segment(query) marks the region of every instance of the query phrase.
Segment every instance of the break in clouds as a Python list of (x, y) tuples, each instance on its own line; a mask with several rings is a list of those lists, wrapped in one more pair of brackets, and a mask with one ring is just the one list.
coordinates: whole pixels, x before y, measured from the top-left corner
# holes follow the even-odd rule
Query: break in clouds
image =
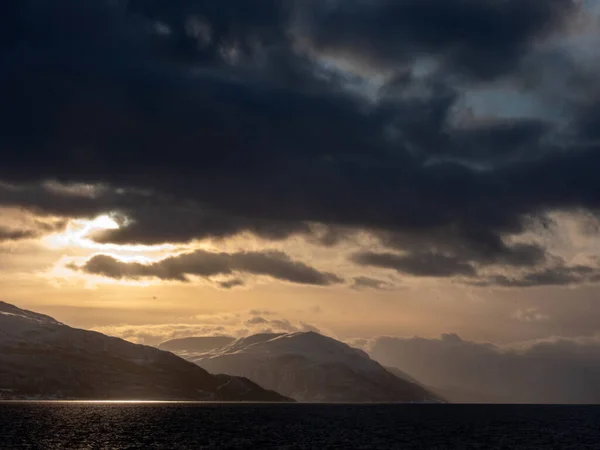
[[(361, 230), (376, 239), (379, 247), (347, 255), (357, 270), (388, 270), (403, 276), (453, 280), (472, 286), (519, 287), (596, 283), (600, 272), (594, 257), (576, 263), (552, 252), (542, 241), (521, 239), (529, 233), (553, 227), (553, 212), (595, 214), (600, 204), (599, 152), (597, 142), (600, 95), (596, 84), (600, 68), (593, 56), (598, 44), (598, 17), (587, 3), (575, 0), (381, 0), (293, 1), (105, 0), (24, 0), (0, 5), (0, 137), (0, 206), (26, 209), (37, 217), (80, 218), (110, 214), (121, 226), (93, 236), (100, 243), (151, 245), (226, 238), (245, 233), (275, 244), (297, 235), (321, 246), (338, 246)], [(218, 273), (241, 272), (319, 286), (339, 283), (342, 274), (325, 273), (284, 255), (250, 262), (241, 254), (201, 256), (219, 265)], [(182, 279), (204, 274), (208, 263), (184, 256), (144, 265), (95, 257), (80, 269), (114, 278)], [(29, 232), (0, 229), (0, 241), (31, 238)], [(381, 288), (383, 281), (357, 276), (355, 286)]]

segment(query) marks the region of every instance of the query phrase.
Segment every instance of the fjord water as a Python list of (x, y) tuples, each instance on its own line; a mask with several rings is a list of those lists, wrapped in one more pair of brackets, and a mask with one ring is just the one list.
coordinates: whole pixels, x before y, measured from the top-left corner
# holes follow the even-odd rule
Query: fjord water
[(46, 450), (69, 449), (213, 449), (224, 448), (289, 449), (315, 448), (340, 449), (400, 449), (413, 448), (424, 449), (479, 448), (483, 449), (600, 448), (600, 406), (439, 405), (261, 404), (134, 403), (0, 402), (0, 449), (42, 449)]

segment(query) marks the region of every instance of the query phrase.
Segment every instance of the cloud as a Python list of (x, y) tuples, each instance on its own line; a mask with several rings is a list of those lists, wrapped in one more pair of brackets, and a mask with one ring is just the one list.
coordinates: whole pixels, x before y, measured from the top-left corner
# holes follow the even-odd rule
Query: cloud
[(240, 279), (231, 279), (233, 280), (224, 281), (219, 283), (219, 286), (224, 289), (231, 289), (236, 287), (240, 287), (245, 285), (244, 281)]
[[(292, 260), (286, 253), (272, 251), (225, 253), (214, 253), (201, 250), (191, 252), (169, 257), (153, 263), (145, 264), (134, 262), (124, 262), (108, 255), (99, 254), (92, 257), (80, 266), (70, 265), (71, 269), (115, 279), (128, 279), (157, 278), (163, 280), (184, 282), (188, 281), (188, 276), (196, 276), (208, 278), (214, 277), (219, 275), (232, 276), (239, 273), (270, 277), (276, 279), (293, 283), (320, 286), (327, 286), (344, 281), (332, 273), (322, 272), (301, 262)], [(221, 287), (229, 288), (239, 284), (240, 280), (236, 278), (225, 283), (221, 283)]]
[[(0, 203), (65, 217), (93, 216), (114, 212), (122, 227), (95, 235), (100, 242), (153, 244), (225, 237), (246, 232), (268, 240), (282, 240), (298, 234), (314, 238), (313, 222), (330, 228), (316, 242), (333, 244), (348, 236), (335, 230), (366, 230), (378, 235), (394, 235), (407, 246), (413, 238), (423, 244), (418, 250), (402, 247), (410, 256), (387, 253), (366, 259), (408, 274), (433, 277), (471, 276), (480, 265), (543, 266), (547, 255), (542, 246), (506, 244), (552, 210), (598, 210), (600, 203), (594, 120), (599, 97), (592, 84), (575, 81), (596, 79), (592, 64), (575, 59), (569, 26), (585, 12), (579, 2), (567, 0), (431, 0), (307, 2), (191, 1), (136, 1), (90, 0), (84, 6), (74, 0), (24, 1), (0, 7), (1, 117)], [(482, 117), (465, 99), (473, 92), (500, 90), (508, 89), (522, 102), (532, 96), (540, 105), (561, 97), (561, 117), (548, 117), (547, 108), (537, 117), (527, 117), (517, 105), (510, 117)], [(543, 73), (565, 80), (560, 93), (536, 87)]]
[(280, 318), (270, 318), (268, 319), (261, 316), (253, 316), (244, 322), (245, 325), (249, 327), (261, 327), (262, 330), (272, 330), (268, 332), (282, 332), (286, 333), (305, 332), (310, 331), (319, 332), (319, 329), (313, 325), (301, 321), (297, 323), (293, 323), (286, 319)]
[(253, 316), (268, 316), (276, 314), (272, 311), (268, 310), (263, 310), (253, 309), (249, 311), (249, 314)]
[(118, 210), (126, 220), (121, 228), (96, 234), (94, 240), (101, 243), (130, 244), (145, 244), (149, 245), (167, 242), (176, 243), (211, 238), (220, 239), (247, 232), (264, 239), (274, 241), (283, 240), (295, 234), (309, 234), (311, 230), (307, 223), (301, 222), (270, 221), (257, 218), (238, 217), (204, 209), (198, 205), (176, 206), (172, 205), (168, 206), (163, 203), (155, 206), (141, 206), (133, 208), (122, 208)]
[(513, 317), (518, 321), (531, 323), (532, 322), (542, 322), (550, 319), (549, 316), (541, 312), (536, 308), (526, 308), (517, 310)]
[(359, 276), (354, 278), (354, 282), (352, 286), (353, 288), (358, 290), (367, 288), (368, 289), (383, 290), (391, 288), (392, 286), (391, 284), (385, 281), (363, 276)]
[(497, 246), (475, 249), (465, 248), (462, 242), (449, 240), (443, 243), (437, 243), (438, 236), (433, 235), (429, 241), (436, 248), (436, 252), (423, 253), (418, 250), (427, 238), (417, 236), (414, 242), (404, 243), (406, 236), (396, 237), (397, 241), (391, 241), (384, 236), (382, 240), (386, 246), (406, 250), (402, 253), (380, 253), (369, 251), (363, 251), (352, 254), (351, 261), (360, 266), (394, 270), (400, 274), (418, 277), (451, 278), (455, 281), (476, 287), (511, 288), (528, 288), (550, 286), (571, 286), (595, 283), (600, 281), (600, 269), (595, 258), (588, 254), (588, 264), (569, 264), (563, 257), (549, 252), (537, 244), (522, 243), (507, 245), (500, 241)]
[(5, 228), (0, 226), (0, 242), (7, 241), (14, 241), (36, 237), (38, 235), (34, 231), (28, 230), (17, 230)]
[(410, 60), (419, 54), (439, 59), (440, 63), (462, 74), (484, 79), (500, 75), (515, 69), (520, 60), (537, 38), (557, 29), (574, 9), (575, 3), (569, 0), (552, 0), (545, 2), (533, 0), (511, 0), (500, 2), (492, 0), (375, 0), (370, 2), (337, 2), (330, 6), (320, 8), (315, 14), (317, 18), (310, 29), (313, 34), (308, 37), (317, 49), (356, 55), (371, 63), (378, 63), (386, 67), (393, 67)]
[(438, 339), (382, 337), (374, 339), (368, 347), (371, 356), (386, 365), (395, 366), (405, 371), (423, 383), (437, 388), (461, 401), (495, 401), (524, 403), (558, 403), (587, 404), (600, 402), (600, 340), (596, 337), (566, 338), (555, 338), (504, 346), (467, 341), (454, 334), (447, 334)]
[(470, 283), (475, 286), (484, 287), (490, 287), (524, 288), (546, 286), (568, 286), (599, 282), (600, 278), (600, 268), (592, 266), (577, 265), (573, 266), (558, 265), (558, 266), (543, 269), (515, 276), (496, 275)]
[(303, 322), (291, 322), (278, 316), (267, 319), (242, 312), (240, 313), (198, 316), (191, 320), (178, 323), (154, 325), (121, 325), (97, 327), (93, 330), (106, 334), (122, 338), (134, 342), (149, 345), (157, 345), (167, 340), (179, 338), (201, 336), (225, 336), (240, 337), (260, 333), (282, 333), (311, 331), (320, 332), (316, 326)]
[(245, 322), (248, 325), (250, 325), (265, 324), (269, 322), (264, 318), (260, 316), (255, 316)]
[(92, 237), (99, 243), (130, 244), (140, 244), (149, 245), (167, 243), (182, 243), (209, 238), (220, 239), (244, 232), (248, 232), (269, 240), (282, 240), (294, 234), (308, 234), (313, 232), (308, 224), (303, 222), (289, 222), (229, 215), (202, 206), (191, 201), (181, 202), (171, 196), (133, 189), (118, 189), (103, 185), (77, 184), (66, 184), (53, 182), (21, 184), (17, 185), (0, 182), (0, 205), (7, 207), (16, 207), (28, 209), (41, 216), (94, 218), (108, 212), (121, 224), (119, 228), (95, 233)]
[(98, 185), (73, 184), (69, 185), (54, 182), (14, 184), (0, 182), (0, 204), (5, 207), (22, 208), (33, 211), (42, 216), (97, 216), (109, 207), (120, 206), (119, 199), (126, 197), (117, 194), (116, 190), (112, 190), (104, 186)]
[(16, 210), (9, 208), (0, 208), (0, 243), (11, 243), (38, 238), (64, 229), (67, 223), (63, 220), (52, 218), (49, 219), (30, 214), (20, 210)]
[(176, 324), (150, 325), (120, 325), (96, 327), (91, 330), (137, 343), (148, 345), (157, 345), (167, 340), (179, 338), (199, 336), (228, 336), (231, 329), (225, 326), (196, 324), (190, 323), (180, 323)]
[[(508, 244), (502, 236), (489, 229), (473, 229), (452, 227), (443, 229), (429, 229), (419, 232), (407, 233), (379, 232), (377, 236), (384, 247), (411, 253), (414, 258), (424, 257), (423, 248), (431, 247), (432, 251), (440, 254), (451, 255), (456, 254), (461, 258), (477, 265), (500, 265), (518, 267), (534, 267), (544, 263), (548, 257), (546, 249), (542, 245), (535, 243), (518, 243)], [(541, 218), (536, 221), (531, 221), (530, 225), (540, 228), (544, 225), (548, 227), (552, 220), (548, 218)]]
[(416, 254), (405, 256), (386, 253), (381, 254), (369, 252), (354, 254), (352, 260), (359, 265), (393, 269), (400, 273), (405, 274), (422, 277), (431, 277), (474, 276), (476, 272), (473, 266), (463, 262), (455, 257), (438, 254)]

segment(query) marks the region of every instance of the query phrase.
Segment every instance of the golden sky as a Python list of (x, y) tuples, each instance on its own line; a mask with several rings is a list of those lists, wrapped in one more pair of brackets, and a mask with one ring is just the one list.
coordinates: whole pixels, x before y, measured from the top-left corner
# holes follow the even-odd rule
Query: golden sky
[[(93, 233), (107, 229), (116, 229), (119, 225), (106, 214), (93, 219), (73, 219), (53, 230), (32, 238), (5, 242), (0, 248), (0, 287), (5, 301), (51, 315), (72, 326), (95, 329), (135, 341), (155, 344), (167, 338), (199, 334), (223, 334), (240, 335), (262, 331), (287, 331), (313, 329), (344, 339), (369, 338), (380, 335), (433, 337), (450, 332), (475, 340), (506, 342), (537, 338), (555, 334), (573, 335), (582, 332), (577, 317), (569, 317), (568, 311), (575, 311), (584, 304), (595, 287), (519, 289), (494, 289), (463, 286), (451, 280), (428, 280), (412, 277), (402, 277), (390, 270), (356, 268), (347, 262), (347, 254), (374, 244), (367, 236), (333, 249), (306, 242), (303, 238), (293, 238), (274, 244), (247, 235), (225, 240), (194, 242), (186, 245), (134, 246), (96, 243), (91, 239)], [(267, 276), (241, 274), (246, 285), (229, 289), (219, 287), (220, 277), (191, 277), (186, 282), (149, 277), (134, 279), (118, 279), (80, 272), (75, 268), (99, 254), (108, 255), (120, 261), (145, 265), (179, 254), (200, 249), (212, 253), (268, 249), (274, 251), (284, 249), (291, 258), (307, 262), (320, 271), (331, 271), (347, 279), (362, 277), (382, 282), (377, 288), (344, 284), (325, 286), (309, 286), (280, 280)], [(38, 222), (53, 223), (53, 218), (41, 218), (17, 209), (3, 209), (2, 225), (8, 228), (35, 226)], [(569, 231), (572, 226), (565, 218), (562, 234), (574, 256), (593, 243)]]

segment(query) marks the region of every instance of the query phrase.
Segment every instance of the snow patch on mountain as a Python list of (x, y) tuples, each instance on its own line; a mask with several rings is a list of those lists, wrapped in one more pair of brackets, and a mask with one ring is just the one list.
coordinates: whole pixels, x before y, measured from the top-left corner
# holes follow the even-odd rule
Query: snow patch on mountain
[(36, 322), (38, 324), (42, 324), (65, 325), (46, 315), (41, 314), (26, 310), (21, 309), (13, 305), (0, 301), (0, 315), (16, 317), (25, 320)]
[(0, 302), (0, 343), (4, 344), (20, 342), (35, 339), (36, 335), (55, 332), (61, 328), (67, 329), (68, 327), (52, 318), (48, 316), (30, 311), (20, 309), (14, 306), (4, 302)]
[(315, 332), (296, 332), (298, 333), (275, 334), (264, 333), (240, 338), (229, 345), (208, 353), (196, 355), (190, 354), (186, 356), (192, 360), (196, 359), (203, 360), (227, 357), (233, 355), (254, 358), (276, 358), (288, 356), (302, 357), (316, 364), (341, 364), (353, 368), (354, 371), (367, 373), (381, 370), (381, 366), (370, 358), (365, 352), (329, 337), (321, 335)]
[(99, 333), (69, 327), (48, 316), (20, 309), (15, 306), (0, 302), (0, 399), (130, 399), (258, 401), (289, 401), (275, 392), (265, 390), (249, 380), (223, 375), (213, 376), (201, 368), (169, 352), (146, 346), (135, 344)]

